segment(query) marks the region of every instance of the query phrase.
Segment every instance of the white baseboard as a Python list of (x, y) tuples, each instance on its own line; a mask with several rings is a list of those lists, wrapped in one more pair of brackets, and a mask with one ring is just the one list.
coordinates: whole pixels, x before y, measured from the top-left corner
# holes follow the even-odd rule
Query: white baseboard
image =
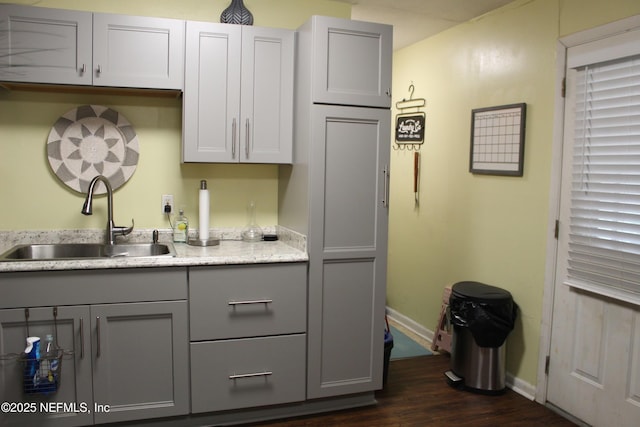
[[(410, 318), (389, 307), (386, 307), (386, 311), (387, 315), (390, 319), (416, 334), (431, 343), (434, 336), (434, 332)], [(533, 401), (535, 399), (536, 391), (536, 387), (533, 385), (506, 372), (506, 376), (505, 380), (506, 386), (526, 398)]]
[(430, 330), (412, 319), (408, 317), (403, 315), (397, 311), (389, 307), (386, 307), (386, 313), (389, 318), (424, 339), (431, 343), (433, 339), (434, 331)]
[(529, 400), (534, 401), (536, 393), (536, 387), (533, 385), (525, 381), (515, 377), (508, 372), (506, 374), (505, 382), (506, 386)]

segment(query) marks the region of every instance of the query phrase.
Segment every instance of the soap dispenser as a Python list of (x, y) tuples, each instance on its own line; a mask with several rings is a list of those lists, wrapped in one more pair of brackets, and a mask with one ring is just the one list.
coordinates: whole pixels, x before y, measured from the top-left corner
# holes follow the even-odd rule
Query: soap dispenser
[(188, 220), (184, 213), (183, 208), (179, 209), (179, 214), (176, 218), (174, 223), (173, 232), (173, 241), (177, 243), (186, 243), (188, 238)]

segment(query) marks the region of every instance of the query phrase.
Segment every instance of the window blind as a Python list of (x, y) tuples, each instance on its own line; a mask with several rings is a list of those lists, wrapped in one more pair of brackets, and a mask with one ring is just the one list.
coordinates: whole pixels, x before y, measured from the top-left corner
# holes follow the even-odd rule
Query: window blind
[(575, 119), (572, 158), (571, 198), (567, 284), (635, 303), (640, 302), (640, 55), (624, 59), (578, 68), (575, 83)]

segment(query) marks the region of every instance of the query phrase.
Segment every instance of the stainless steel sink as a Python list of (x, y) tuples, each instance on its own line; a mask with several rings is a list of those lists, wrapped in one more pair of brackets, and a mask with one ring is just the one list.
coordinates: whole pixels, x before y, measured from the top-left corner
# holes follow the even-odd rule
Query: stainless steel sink
[(106, 245), (102, 244), (80, 243), (62, 243), (60, 244), (35, 244), (19, 245), (14, 247), (0, 256), (0, 261), (54, 260), (68, 260), (94, 258), (135, 257), (176, 257), (175, 249), (172, 244), (154, 243), (141, 243)]

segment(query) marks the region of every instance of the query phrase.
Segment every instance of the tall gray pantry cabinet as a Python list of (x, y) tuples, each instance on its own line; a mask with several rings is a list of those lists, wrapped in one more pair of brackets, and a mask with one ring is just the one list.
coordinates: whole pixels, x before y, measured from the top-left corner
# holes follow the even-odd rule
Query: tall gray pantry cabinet
[(392, 26), (315, 16), (299, 29), (296, 56), (296, 78), (294, 128), (294, 160), (292, 166), (281, 166), (279, 185), (279, 223), (308, 236), (309, 272), (307, 368), (307, 399), (371, 392), (382, 387), (384, 347), (384, 319), (386, 291), (390, 130), (390, 102), (392, 47)]

